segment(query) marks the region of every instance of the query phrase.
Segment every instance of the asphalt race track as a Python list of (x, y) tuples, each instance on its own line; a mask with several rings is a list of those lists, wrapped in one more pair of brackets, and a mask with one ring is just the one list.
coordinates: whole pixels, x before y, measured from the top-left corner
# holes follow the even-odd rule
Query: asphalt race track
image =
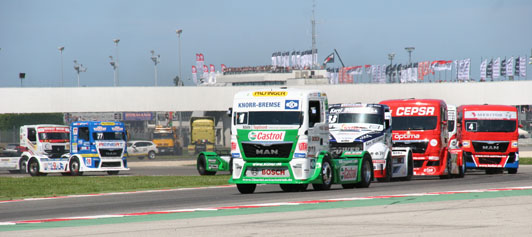
[[(353, 198), (425, 193), (491, 189), (532, 186), (532, 165), (522, 165), (516, 175), (506, 174), (487, 175), (480, 171), (468, 171), (465, 178), (443, 180), (433, 177), (416, 177), (411, 181), (397, 181), (386, 183), (374, 182), (368, 189), (342, 189), (340, 185), (335, 185), (331, 191), (312, 191), (311, 186), (307, 192), (291, 193), (282, 192), (278, 185), (260, 185), (252, 195), (241, 195), (234, 186), (212, 188), (130, 193), (119, 193), (108, 195), (85, 196), (0, 202), (0, 232), (2, 236), (47, 235), (60, 236), (73, 234), (67, 230), (73, 227), (63, 227), (64, 223), (78, 223), (74, 221), (60, 221), (43, 229), (35, 224), (21, 224), (20, 221), (51, 220), (61, 218), (115, 215), (120, 214), (143, 213), (143, 219), (129, 223), (102, 225), (109, 219), (121, 219), (117, 218), (98, 219), (86, 227), (76, 226), (89, 232), (77, 232), (81, 235), (141, 236), (156, 233), (160, 235), (173, 235), (181, 233), (187, 235), (206, 235), (214, 233), (222, 226), (254, 223), (261, 219), (274, 220), (282, 216), (286, 223), (299, 223), (307, 217), (315, 221), (326, 215), (329, 220), (350, 219), (355, 221), (359, 218), (355, 213), (363, 213), (369, 220), (390, 216), (409, 217), (412, 222), (423, 221), (427, 218), (440, 218), (433, 213), (442, 213), (451, 221), (459, 221), (460, 225), (473, 218), (474, 224), (460, 227), (456, 234), (474, 233), (485, 224), (490, 221), (497, 223), (497, 218), (504, 223), (503, 228), (505, 234), (512, 233), (519, 235), (525, 235), (524, 231), (532, 231), (528, 221), (532, 219), (532, 194), (506, 195), (476, 199), (485, 194), (472, 194), (469, 201), (451, 199), (437, 202), (397, 205), (400, 201), (373, 207), (342, 207), (320, 210), (323, 204), (310, 204), (305, 206), (317, 205), (311, 210), (299, 210), (274, 214), (268, 212), (262, 213), (259, 207), (257, 213), (230, 214), (236, 218), (202, 216), (184, 220), (191, 225), (183, 225), (182, 217), (177, 217), (173, 220), (159, 220), (160, 216), (172, 217), (170, 214), (158, 214), (154, 212), (187, 209), (209, 209), (213, 208), (234, 209), (239, 206), (251, 205), (336, 199), (340, 200)], [(277, 232), (267, 226), (259, 226), (237, 232), (232, 228), (220, 235), (263, 235), (261, 229), (269, 231), (275, 236), (294, 235), (301, 233), (315, 234), (320, 232), (309, 231), (306, 225), (300, 226), (302, 232), (287, 232), (284, 225)], [(162, 175), (172, 175), (174, 171), (169, 171), (167, 167), (154, 166), (136, 169), (133, 164), (131, 170), (120, 175), (138, 175), (138, 173)], [(442, 235), (453, 229), (441, 223), (425, 223), (422, 233)], [(189, 164), (180, 167), (181, 171), (191, 175), (196, 175), (195, 166)], [(206, 228), (204, 224), (199, 224), (206, 219), (217, 221), (212, 228)], [(132, 233), (116, 231), (116, 224), (122, 228), (133, 228), (137, 231)], [(346, 227), (349, 231), (347, 222), (344, 227), (339, 227), (338, 232), (332, 231), (332, 235), (353, 236), (339, 231)], [(360, 235), (376, 235), (371, 227), (360, 231)], [(466, 220), (451, 217), (465, 208), (472, 210), (459, 215)], [(484, 228), (488, 235), (495, 234), (488, 228)], [(158, 227), (145, 222), (160, 223)], [(397, 223), (385, 228), (392, 230)], [(487, 212), (479, 216), (468, 216), (479, 213)], [(519, 226), (522, 219), (529, 220)], [(99, 228), (89, 226), (98, 224)], [(111, 229), (102, 228), (106, 226)]]

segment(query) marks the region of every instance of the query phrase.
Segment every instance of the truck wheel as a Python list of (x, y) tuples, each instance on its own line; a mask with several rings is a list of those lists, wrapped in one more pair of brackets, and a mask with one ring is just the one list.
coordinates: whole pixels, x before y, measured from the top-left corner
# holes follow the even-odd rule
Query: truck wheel
[(256, 188), (256, 184), (237, 184), (237, 188), (240, 193), (243, 194), (250, 194), (254, 192)]
[(376, 179), (380, 182), (390, 182), (392, 178), (392, 172), (393, 166), (391, 158), (391, 153), (388, 153), (388, 154), (386, 158), (386, 170), (385, 177)]
[(78, 159), (79, 158), (73, 158), (69, 164), (69, 166), (70, 172), (72, 176), (80, 176), (84, 173), (82, 172), (80, 172), (80, 163)]
[(40, 169), (39, 164), (36, 160), (31, 160), (28, 164), (28, 171), (31, 176), (40, 176), (43, 174), (38, 170)]
[(452, 177), (451, 170), (451, 164), (450, 153), (447, 153), (446, 169), (445, 167), (445, 169), (447, 173), (446, 175), (439, 175), (440, 179), (448, 179)]
[(151, 160), (155, 159), (156, 157), (156, 155), (154, 151), (150, 151), (148, 154), (148, 158)]
[(27, 173), (27, 162), (28, 158), (27, 157), (23, 157), (19, 162), (19, 169), (21, 174), (23, 174)]
[(214, 171), (207, 171), (206, 168), (206, 160), (203, 154), (202, 154), (198, 156), (197, 163), (197, 169), (200, 175), (214, 175), (217, 173)]
[(118, 175), (119, 173), (119, 171), (107, 171), (107, 174), (110, 175)]
[(518, 168), (509, 168), (507, 169), (509, 174), (516, 174), (518, 172)]
[(407, 176), (402, 179), (402, 180), (406, 181), (410, 181), (412, 178), (414, 173), (413, 158), (413, 156), (411, 150), (408, 154), (407, 161), (408, 170), (407, 172)]
[(331, 187), (333, 180), (333, 172), (330, 159), (327, 156), (323, 161), (321, 171), (321, 176), (323, 183), (321, 184), (312, 184), (314, 190), (329, 190)]
[(357, 188), (367, 188), (370, 186), (373, 176), (373, 166), (371, 160), (371, 156), (367, 153), (366, 153), (362, 161), (361, 174), (360, 173), (361, 178), (360, 182), (355, 184), (356, 189)]

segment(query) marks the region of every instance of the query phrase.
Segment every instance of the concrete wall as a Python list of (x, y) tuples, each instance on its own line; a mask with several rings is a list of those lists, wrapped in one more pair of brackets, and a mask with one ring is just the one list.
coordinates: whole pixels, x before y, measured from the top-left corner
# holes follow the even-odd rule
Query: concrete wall
[[(223, 111), (232, 106), (232, 97), (236, 91), (259, 88), (257, 87), (82, 87), (80, 88), (0, 88), (0, 113), (94, 112), (137, 111)], [(408, 98), (428, 98), (443, 99), (449, 104), (459, 105), (464, 104), (504, 104), (509, 105), (532, 104), (532, 81), (508, 81), (504, 82), (464, 83), (427, 83), (405, 84), (374, 84), (334, 85), (315, 85), (307, 87), (323, 89), (329, 96), (329, 103), (352, 102), (360, 102), (364, 103), (377, 102), (387, 99)], [(298, 86), (299, 89), (306, 86)]]

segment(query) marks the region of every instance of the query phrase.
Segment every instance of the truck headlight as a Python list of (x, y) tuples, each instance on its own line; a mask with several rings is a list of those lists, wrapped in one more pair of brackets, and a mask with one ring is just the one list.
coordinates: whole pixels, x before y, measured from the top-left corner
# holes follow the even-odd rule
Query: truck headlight
[(49, 143), (45, 143), (44, 145), (44, 149), (47, 150), (51, 150), (52, 148), (51, 144)]

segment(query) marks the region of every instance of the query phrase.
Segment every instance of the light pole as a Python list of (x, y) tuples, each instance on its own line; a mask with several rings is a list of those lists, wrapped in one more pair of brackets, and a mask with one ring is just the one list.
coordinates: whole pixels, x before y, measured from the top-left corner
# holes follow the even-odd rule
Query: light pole
[(74, 66), (75, 71), (76, 69), (77, 75), (77, 86), (80, 87), (80, 72), (86, 72), (87, 68), (82, 65), (83, 64), (78, 64), (77, 60), (75, 60), (73, 61), (75, 65)]
[(184, 80), (182, 78), (181, 61), (181, 39), (180, 37), (183, 31), (182, 29), (178, 29), (177, 31), (176, 29), (176, 33), (178, 37), (178, 61), (179, 59), (178, 65), (179, 75), (179, 79), (180, 81)]
[(415, 47), (405, 47), (405, 49), (409, 54), (409, 66), (411, 63), (411, 54), (415, 49)]
[(116, 54), (116, 61), (115, 63), (116, 67), (115, 72), (116, 76), (115, 77), (115, 86), (119, 86), (119, 57), (118, 48), (118, 44), (120, 41), (118, 38), (113, 40), (114, 44), (115, 42)]
[(155, 54), (154, 50), (152, 50), (150, 51), (152, 55), (151, 58), (154, 63), (154, 76), (155, 86), (158, 86), (157, 65), (159, 62), (160, 64), (160, 55), (155, 56)]
[(59, 52), (60, 50), (61, 62), (61, 87), (64, 87), (64, 75), (63, 70), (64, 72), (63, 67), (63, 51), (65, 47), (63, 46), (59, 46), (61, 47), (58, 47)]
[(395, 56), (395, 53), (390, 53), (388, 54), (388, 58), (390, 61), (390, 81), (391, 83), (394, 82), (393, 77), (393, 72), (391, 71), (393, 64), (393, 60)]
[(114, 82), (113, 84), (116, 88), (117, 84), (117, 63), (113, 60), (113, 56), (109, 56), (110, 60), (111, 60), (110, 64), (112, 67), (114, 71)]
[[(181, 37), (180, 37), (183, 31), (182, 29), (178, 29), (177, 28), (176, 33), (178, 37), (178, 58), (179, 62), (178, 63), (179, 77), (179, 81), (183, 81), (182, 77), (181, 62)], [(179, 127), (179, 135), (181, 138), (181, 144), (179, 145), (183, 145), (184, 137), (182, 131), (182, 112), (180, 111), (178, 111)], [(177, 86), (179, 85), (179, 82), (178, 81)]]

